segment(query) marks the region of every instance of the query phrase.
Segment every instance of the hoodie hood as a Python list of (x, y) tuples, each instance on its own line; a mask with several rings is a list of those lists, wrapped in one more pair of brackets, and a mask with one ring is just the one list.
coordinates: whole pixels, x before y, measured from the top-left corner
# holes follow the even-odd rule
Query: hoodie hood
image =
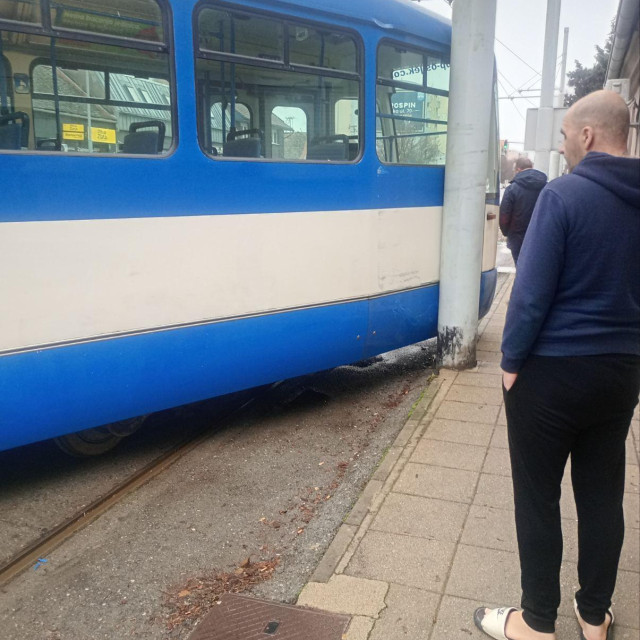
[(573, 170), (574, 174), (590, 180), (611, 192), (627, 203), (640, 210), (640, 158), (634, 158), (615, 156), (600, 152), (589, 152)]
[(547, 183), (547, 176), (539, 170), (533, 169), (527, 169), (517, 174), (511, 182), (519, 185), (520, 187), (534, 191), (540, 191)]

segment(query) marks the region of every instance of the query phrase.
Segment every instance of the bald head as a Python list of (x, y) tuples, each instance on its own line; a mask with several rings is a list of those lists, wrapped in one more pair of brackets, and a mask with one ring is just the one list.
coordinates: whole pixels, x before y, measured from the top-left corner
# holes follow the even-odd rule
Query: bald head
[(630, 118), (626, 104), (620, 95), (611, 91), (601, 90), (589, 94), (576, 102), (569, 110), (566, 115), (577, 127), (581, 128), (587, 126), (593, 127), (599, 137), (606, 139), (608, 143), (618, 145), (626, 148)]
[(568, 111), (563, 121), (562, 132), (565, 138), (562, 151), (571, 169), (590, 151), (598, 151), (608, 153), (612, 155), (625, 155), (629, 130), (629, 112), (625, 103), (621, 96), (611, 91), (601, 90), (592, 93), (578, 100)]

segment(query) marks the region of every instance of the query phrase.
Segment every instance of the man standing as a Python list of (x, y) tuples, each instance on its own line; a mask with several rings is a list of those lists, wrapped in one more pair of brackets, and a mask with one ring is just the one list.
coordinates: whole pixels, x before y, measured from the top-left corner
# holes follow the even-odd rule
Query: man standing
[(623, 500), (625, 473), (625, 442), (640, 390), (640, 159), (624, 157), (629, 126), (629, 113), (623, 99), (613, 92), (597, 91), (574, 103), (563, 121), (564, 154), (572, 173), (550, 182), (541, 193), (524, 242), (507, 315), (502, 346), (503, 391), (507, 416), (521, 574), (523, 612), (510, 608), (476, 610), (475, 623), (494, 638), (517, 640), (554, 640), (557, 609), (560, 602), (560, 570), (563, 547), (559, 505), (562, 475), (569, 455), (578, 520), (579, 546), (578, 573), (580, 588), (575, 595), (575, 607), (584, 640), (607, 640), (614, 617), (610, 609), (624, 533)]
[(514, 262), (516, 265), (521, 248), (536, 202), (541, 191), (547, 183), (547, 175), (533, 168), (533, 164), (529, 158), (519, 157), (515, 164), (515, 177), (505, 191), (500, 206), (499, 226), (502, 233), (507, 239), (507, 247), (511, 250)]

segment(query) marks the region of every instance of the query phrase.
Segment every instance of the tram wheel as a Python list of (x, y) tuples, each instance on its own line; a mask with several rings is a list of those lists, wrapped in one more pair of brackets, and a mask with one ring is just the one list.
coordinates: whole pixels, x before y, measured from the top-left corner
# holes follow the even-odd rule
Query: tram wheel
[(84, 457), (100, 455), (114, 448), (122, 439), (138, 430), (142, 425), (147, 416), (140, 416), (135, 418), (125, 420), (102, 426), (64, 435), (54, 439), (58, 447), (67, 454), (77, 457)]
[(105, 427), (98, 427), (64, 435), (54, 439), (57, 446), (63, 451), (71, 456), (80, 457), (94, 456), (103, 454), (115, 447), (120, 441), (122, 437), (114, 435)]

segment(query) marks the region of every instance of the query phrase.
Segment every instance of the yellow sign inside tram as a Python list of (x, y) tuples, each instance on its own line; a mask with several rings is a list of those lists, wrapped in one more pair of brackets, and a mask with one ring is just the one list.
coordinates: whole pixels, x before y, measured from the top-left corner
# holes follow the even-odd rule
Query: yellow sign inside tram
[(91, 141), (96, 142), (114, 144), (116, 143), (116, 130), (103, 128), (91, 127)]

